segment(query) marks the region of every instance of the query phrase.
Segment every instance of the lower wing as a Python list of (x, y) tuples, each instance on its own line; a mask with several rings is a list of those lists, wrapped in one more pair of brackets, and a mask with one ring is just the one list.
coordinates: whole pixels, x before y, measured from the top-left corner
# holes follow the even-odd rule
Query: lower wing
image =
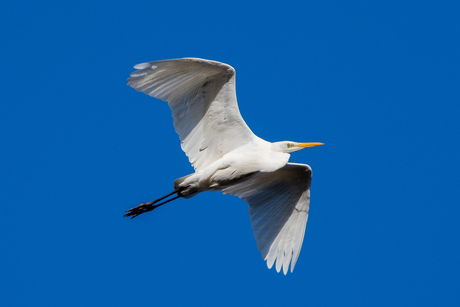
[(249, 204), (248, 209), (254, 234), (257, 241), (257, 246), (267, 264), (268, 268), (272, 267), (275, 261), (277, 273), (282, 269), (286, 275), (290, 264), (292, 273), (300, 252), (303, 241), (308, 215), (310, 199), (311, 169), (308, 165), (304, 164), (289, 163), (275, 172), (265, 173), (258, 173), (244, 181), (224, 189), (223, 193), (238, 196)]

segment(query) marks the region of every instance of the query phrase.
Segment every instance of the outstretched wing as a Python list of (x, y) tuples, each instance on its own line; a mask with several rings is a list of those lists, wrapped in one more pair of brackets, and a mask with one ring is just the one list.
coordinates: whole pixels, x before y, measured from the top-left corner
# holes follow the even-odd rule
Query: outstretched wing
[(245, 181), (224, 189), (222, 193), (235, 195), (249, 203), (248, 209), (254, 234), (257, 241), (257, 246), (267, 264), (270, 269), (276, 260), (276, 269), (279, 273), (282, 266), (285, 275), (291, 263), (291, 273), (298, 258), (303, 241), (308, 215), (310, 199), (311, 169), (308, 165), (302, 164), (289, 163), (275, 172), (267, 173), (257, 173)]
[(195, 170), (199, 171), (220, 158), (225, 154), (240, 146), (252, 141), (255, 136), (243, 120), (238, 108), (235, 89), (235, 70), (229, 65), (214, 61), (194, 58), (179, 59), (151, 62), (140, 64), (134, 66), (138, 71), (133, 72), (128, 80), (128, 85), (151, 96), (167, 102), (172, 111), (175, 129), (181, 139), (181, 146)]

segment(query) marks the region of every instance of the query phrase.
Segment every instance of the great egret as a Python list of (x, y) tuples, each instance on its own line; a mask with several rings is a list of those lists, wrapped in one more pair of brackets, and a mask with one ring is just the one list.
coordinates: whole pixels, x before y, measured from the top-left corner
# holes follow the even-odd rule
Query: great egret
[[(195, 170), (193, 174), (174, 180), (174, 191), (154, 201), (142, 204), (127, 211), (125, 215), (134, 217), (180, 197), (189, 198), (205, 191), (220, 191), (237, 196), (249, 204), (248, 209), (257, 246), (270, 269), (276, 260), (277, 273), (282, 267), (285, 275), (290, 265), (292, 272), (298, 258), (302, 244), (308, 216), (310, 198), (311, 168), (305, 164), (288, 163), (291, 153), (307, 147), (322, 145), (322, 143), (300, 143), (289, 141), (270, 143), (256, 136), (245, 123), (238, 109), (235, 87), (235, 68), (223, 63), (196, 58), (185, 58), (137, 64), (127, 84), (138, 91), (167, 102), (172, 111), (174, 127), (181, 141), (181, 146)], [(173, 195), (177, 196), (158, 204), (162, 200)]]

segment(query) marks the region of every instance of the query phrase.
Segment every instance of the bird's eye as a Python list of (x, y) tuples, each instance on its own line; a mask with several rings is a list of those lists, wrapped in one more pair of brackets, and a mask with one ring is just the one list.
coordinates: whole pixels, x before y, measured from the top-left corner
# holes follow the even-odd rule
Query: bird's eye
[(294, 144), (290, 143), (288, 143), (287, 146), (287, 148), (290, 148), (294, 146)]

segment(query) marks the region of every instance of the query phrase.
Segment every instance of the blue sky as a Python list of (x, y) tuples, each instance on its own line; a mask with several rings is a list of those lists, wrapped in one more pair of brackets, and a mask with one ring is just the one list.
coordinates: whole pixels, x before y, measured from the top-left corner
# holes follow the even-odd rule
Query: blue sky
[[(459, 149), (460, 85), (460, 5), (454, 1), (181, 1), (133, 1), (129, 3), (85, 0), (76, 2), (48, 1), (18, 1), (3, 3), (0, 15), (1, 54), (0, 153), (0, 198), (3, 213), (0, 217), (0, 298), (3, 306), (166, 306), (199, 304), (203, 306), (273, 306), (297, 304), (303, 306), (458, 306), (460, 302)], [(323, 142), (327, 145), (292, 154), (291, 162), (308, 163), (313, 169), (310, 214), (302, 251), (293, 274), (283, 275), (267, 269), (256, 248), (245, 203), (234, 197), (208, 192), (189, 200), (180, 200), (132, 220), (122, 218), (127, 209), (171, 191), (174, 179), (193, 172), (175, 134), (167, 104), (139, 93), (126, 86), (126, 79), (136, 63), (180, 57), (199, 57), (226, 62), (237, 70), (237, 94), (242, 115), (255, 134), (269, 141)]]

